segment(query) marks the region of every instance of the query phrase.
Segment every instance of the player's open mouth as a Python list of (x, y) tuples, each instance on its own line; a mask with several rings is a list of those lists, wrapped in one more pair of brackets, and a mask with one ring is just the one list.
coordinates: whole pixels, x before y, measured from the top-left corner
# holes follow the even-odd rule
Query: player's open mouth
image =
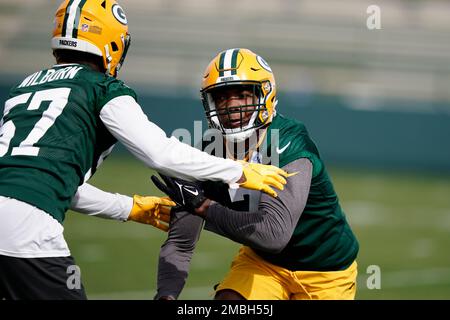
[[(241, 121), (240, 119), (236, 119), (236, 120), (227, 121), (226, 126), (228, 128), (234, 129), (236, 128), (240, 128), (241, 126)], [(244, 124), (243, 121), (242, 124)]]

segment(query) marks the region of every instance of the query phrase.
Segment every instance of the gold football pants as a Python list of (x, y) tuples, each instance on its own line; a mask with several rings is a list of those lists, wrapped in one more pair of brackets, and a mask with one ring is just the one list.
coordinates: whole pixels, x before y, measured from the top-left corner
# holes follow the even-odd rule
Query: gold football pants
[(221, 290), (228, 289), (236, 291), (248, 300), (301, 300), (305, 299), (344, 300), (350, 300), (355, 298), (356, 290), (357, 264), (355, 260), (346, 270), (324, 272), (314, 271), (292, 271), (272, 264), (259, 257), (250, 247), (242, 246), (238, 254), (234, 259), (230, 270), (223, 281), (219, 285), (216, 289), (216, 292)]

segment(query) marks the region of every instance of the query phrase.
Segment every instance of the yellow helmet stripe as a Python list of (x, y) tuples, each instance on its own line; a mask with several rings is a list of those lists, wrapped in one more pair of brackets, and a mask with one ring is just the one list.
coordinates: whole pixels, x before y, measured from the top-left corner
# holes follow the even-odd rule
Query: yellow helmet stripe
[(87, 0), (70, 0), (67, 7), (65, 16), (63, 24), (63, 28), (62, 33), (63, 37), (77, 38), (78, 32), (78, 26), (80, 18), (80, 14), (83, 7)]

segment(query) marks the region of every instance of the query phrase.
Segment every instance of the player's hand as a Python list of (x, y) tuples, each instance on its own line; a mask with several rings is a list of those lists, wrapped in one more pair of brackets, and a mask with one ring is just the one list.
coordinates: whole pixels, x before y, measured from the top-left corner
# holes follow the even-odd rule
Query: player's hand
[(176, 203), (172, 201), (167, 197), (163, 197), (145, 196), (134, 195), (133, 200), (133, 206), (128, 219), (140, 223), (152, 225), (157, 228), (167, 232), (169, 228), (170, 215), (171, 207), (176, 206)]
[(205, 201), (207, 199), (204, 194), (199, 182), (191, 182), (177, 178), (167, 176), (160, 173), (160, 175), (164, 182), (163, 182), (156, 176), (152, 174), (151, 178), (154, 183), (161, 191), (165, 193), (174, 201), (181, 207), (192, 213), (195, 213), (195, 209), (199, 208)]
[(241, 160), (240, 162), (243, 166), (243, 174), (245, 181), (241, 182), (238, 182), (239, 186), (244, 188), (262, 191), (274, 197), (277, 197), (277, 193), (272, 188), (276, 188), (280, 190), (284, 190), (284, 186), (287, 182), (285, 177), (291, 176), (287, 172), (275, 166), (271, 165), (266, 165), (254, 163), (249, 163)]

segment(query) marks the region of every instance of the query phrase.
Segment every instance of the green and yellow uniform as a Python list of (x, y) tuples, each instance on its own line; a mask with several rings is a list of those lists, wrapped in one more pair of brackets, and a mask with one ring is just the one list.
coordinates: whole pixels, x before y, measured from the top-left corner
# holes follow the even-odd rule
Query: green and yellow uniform
[[(358, 242), (347, 221), (323, 161), (315, 144), (310, 137), (303, 123), (277, 114), (269, 128), (260, 155), (260, 161), (266, 162), (265, 155), (281, 167), (286, 169), (301, 159), (307, 159), (312, 165), (311, 181), (305, 207), (301, 209), (296, 206), (297, 197), (301, 197), (302, 190), (293, 189), (291, 197), (281, 197), (286, 210), (302, 210), (292, 215), (300, 216), (286, 244), (281, 250), (274, 252), (268, 249), (263, 241), (282, 241), (275, 238), (270, 240), (264, 239), (248, 241), (245, 228), (226, 229), (226, 224), (235, 219), (234, 225), (238, 226), (245, 217), (220, 219), (226, 212), (209, 213), (205, 229), (213, 218), (214, 227), (210, 230), (229, 237), (234, 240), (245, 244), (241, 249), (232, 264), (230, 271), (216, 290), (232, 289), (248, 299), (353, 299), (355, 295), (357, 270), (356, 259), (359, 247)], [(240, 212), (252, 212), (252, 208), (258, 208), (262, 194), (239, 189), (240, 196), (231, 195), (226, 185), (216, 183), (206, 182), (203, 186), (208, 197), (218, 202), (225, 207)], [(291, 181), (300, 176), (289, 177), (286, 188), (290, 188)], [(275, 207), (278, 200), (268, 199), (273, 203), (268, 207)], [(272, 140), (272, 132), (280, 138)], [(285, 225), (280, 219), (276, 224)], [(250, 221), (245, 221), (245, 225), (251, 225)], [(262, 211), (255, 216), (266, 214)], [(273, 141), (278, 145), (272, 146)]]

